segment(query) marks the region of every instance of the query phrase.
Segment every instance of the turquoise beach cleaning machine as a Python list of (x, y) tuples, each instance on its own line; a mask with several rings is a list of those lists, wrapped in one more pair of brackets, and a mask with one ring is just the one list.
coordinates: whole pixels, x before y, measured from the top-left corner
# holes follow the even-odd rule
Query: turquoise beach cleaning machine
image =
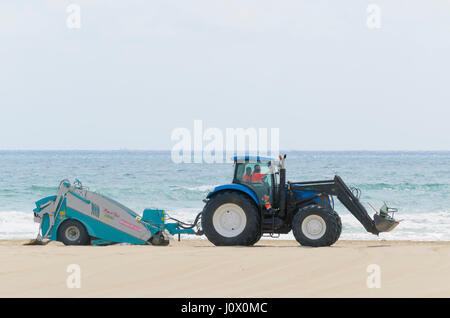
[[(41, 245), (53, 241), (60, 241), (67, 245), (107, 245), (119, 243), (125, 243), (145, 245), (169, 245), (168, 233), (172, 235), (189, 234), (203, 235), (199, 229), (194, 230), (199, 222), (200, 213), (193, 224), (187, 224), (172, 218), (163, 210), (155, 209), (144, 209), (142, 217), (120, 203), (102, 195), (88, 190), (77, 179), (72, 185), (67, 179), (60, 182), (57, 195), (43, 198), (36, 202), (34, 213), (35, 222), (40, 223), (40, 230), (37, 238), (24, 245)], [(169, 220), (176, 221), (171, 223), (165, 221)]]

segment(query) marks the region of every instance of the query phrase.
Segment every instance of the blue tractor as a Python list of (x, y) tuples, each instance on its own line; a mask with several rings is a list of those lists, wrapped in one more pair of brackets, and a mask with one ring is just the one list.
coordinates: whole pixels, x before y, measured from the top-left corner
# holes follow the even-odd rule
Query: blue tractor
[(201, 214), (202, 230), (209, 240), (217, 246), (252, 245), (259, 241), (263, 234), (275, 235), (288, 233), (292, 230), (295, 238), (301, 245), (315, 247), (332, 245), (338, 240), (342, 230), (341, 219), (334, 209), (333, 197), (336, 196), (351, 213), (355, 216), (368, 232), (377, 235), (381, 232), (388, 232), (399, 224), (393, 217), (393, 213), (396, 209), (389, 208), (385, 205), (371, 218), (359, 200), (359, 191), (355, 188), (350, 189), (338, 175), (334, 179), (308, 182), (286, 182), (285, 155), (277, 160), (256, 156), (234, 156), (235, 169), (232, 184), (220, 185), (207, 195), (204, 208)]

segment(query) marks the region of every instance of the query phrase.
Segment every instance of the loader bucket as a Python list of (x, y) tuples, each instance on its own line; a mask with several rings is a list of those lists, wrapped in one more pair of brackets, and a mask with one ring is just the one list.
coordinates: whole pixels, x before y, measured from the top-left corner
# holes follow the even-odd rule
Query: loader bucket
[(380, 232), (388, 232), (394, 229), (399, 223), (399, 221), (397, 221), (392, 218), (388, 217), (382, 217), (382, 216), (378, 214), (374, 214), (374, 220), (376, 229)]

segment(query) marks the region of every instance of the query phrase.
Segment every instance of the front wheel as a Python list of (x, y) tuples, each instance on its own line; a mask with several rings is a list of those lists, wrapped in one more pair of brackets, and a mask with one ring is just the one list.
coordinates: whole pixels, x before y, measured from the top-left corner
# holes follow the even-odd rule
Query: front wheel
[(298, 212), (294, 217), (292, 224), (292, 228), (295, 239), (303, 246), (310, 246), (314, 247), (329, 246), (335, 243), (339, 238), (342, 229), (341, 220), (337, 213), (327, 208), (317, 205), (311, 205), (299, 210)]

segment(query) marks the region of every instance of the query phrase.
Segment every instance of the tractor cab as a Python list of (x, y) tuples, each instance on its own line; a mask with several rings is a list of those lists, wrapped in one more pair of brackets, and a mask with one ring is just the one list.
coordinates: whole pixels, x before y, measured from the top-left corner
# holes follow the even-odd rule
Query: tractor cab
[(257, 196), (261, 204), (269, 203), (274, 204), (276, 200), (279, 181), (279, 177), (278, 166), (272, 158), (269, 158), (257, 156), (252, 157), (250, 156), (244, 156), (240, 157), (236, 156), (233, 158), (235, 165), (233, 183), (243, 185), (253, 190)]

